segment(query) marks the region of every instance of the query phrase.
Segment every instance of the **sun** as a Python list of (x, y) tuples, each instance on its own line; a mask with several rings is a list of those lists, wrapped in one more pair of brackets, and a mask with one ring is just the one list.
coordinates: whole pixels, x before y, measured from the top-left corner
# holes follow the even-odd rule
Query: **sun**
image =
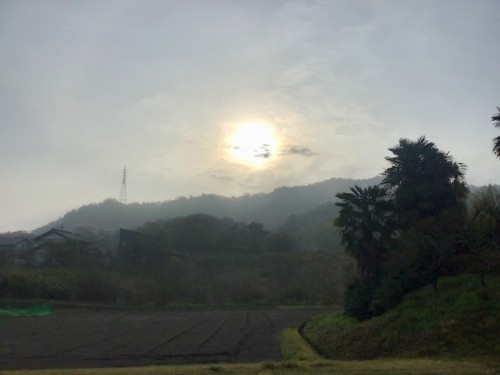
[(244, 122), (236, 125), (233, 133), (229, 136), (228, 143), (228, 151), (231, 157), (236, 161), (255, 166), (262, 166), (275, 158), (278, 142), (271, 125), (265, 122)]

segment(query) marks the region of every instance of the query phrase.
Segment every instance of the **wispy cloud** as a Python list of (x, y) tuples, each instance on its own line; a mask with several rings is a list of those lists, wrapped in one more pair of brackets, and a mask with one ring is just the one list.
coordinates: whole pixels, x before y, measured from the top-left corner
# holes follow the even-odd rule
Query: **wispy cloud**
[(227, 183), (231, 183), (236, 179), (232, 176), (224, 175), (211, 174), (210, 177), (212, 179), (220, 182)]
[(312, 151), (310, 148), (301, 146), (293, 145), (284, 150), (281, 155), (297, 155), (299, 156), (310, 157), (318, 155), (318, 153)]
[(271, 149), (269, 144), (263, 144), (258, 147), (258, 148), (254, 150), (254, 157), (259, 158), (265, 159), (269, 159), (272, 155)]

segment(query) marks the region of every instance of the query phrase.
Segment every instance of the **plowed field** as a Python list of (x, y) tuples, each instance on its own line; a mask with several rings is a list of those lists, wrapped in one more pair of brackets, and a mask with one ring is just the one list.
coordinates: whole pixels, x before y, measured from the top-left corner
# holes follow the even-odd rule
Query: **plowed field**
[(24, 369), (135, 366), (141, 365), (208, 362), (249, 362), (280, 359), (279, 336), (284, 328), (298, 325), (311, 316), (325, 311), (320, 309), (271, 309), (267, 310), (244, 310), (174, 311), (138, 313), (122, 312), (60, 311), (51, 316), (23, 318), (0, 318), (0, 369)]

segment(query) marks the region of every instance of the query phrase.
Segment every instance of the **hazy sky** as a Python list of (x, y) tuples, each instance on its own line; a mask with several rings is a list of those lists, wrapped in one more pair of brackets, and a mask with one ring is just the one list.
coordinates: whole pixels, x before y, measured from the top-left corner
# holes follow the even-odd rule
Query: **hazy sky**
[(111, 197), (119, 199), (123, 165), (128, 167), (128, 201), (161, 201), (205, 192), (230, 196), (269, 191), (279, 186), (306, 184), (334, 177), (366, 178), (375, 176), (385, 169), (388, 149), (402, 138), (416, 139), (422, 134), (467, 166), (467, 182), (477, 185), (500, 182), (500, 161), (492, 154), (492, 138), (500, 134), (489, 119), (500, 105), (500, 0), (288, 1), (259, 0), (72, 1), (0, 0), (0, 232), (19, 229), (31, 230), (63, 215), (67, 210)]

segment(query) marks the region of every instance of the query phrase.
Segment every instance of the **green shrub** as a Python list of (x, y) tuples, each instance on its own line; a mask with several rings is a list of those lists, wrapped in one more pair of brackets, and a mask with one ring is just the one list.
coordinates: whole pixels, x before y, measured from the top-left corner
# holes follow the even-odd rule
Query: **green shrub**
[(371, 305), (371, 311), (374, 317), (380, 315), (394, 307), (402, 300), (404, 293), (403, 289), (400, 282), (396, 280), (386, 280), (382, 281), (380, 286), (376, 288), (373, 294)]
[(372, 302), (372, 291), (370, 287), (366, 284), (358, 280), (355, 280), (346, 286), (345, 294), (344, 299), (345, 306), (344, 310), (347, 315), (355, 318), (359, 320), (365, 320), (371, 318), (372, 314), (371, 306)]
[(278, 364), (276, 362), (272, 361), (266, 361), (262, 363), (261, 368), (261, 369), (266, 370), (276, 370), (278, 368)]

